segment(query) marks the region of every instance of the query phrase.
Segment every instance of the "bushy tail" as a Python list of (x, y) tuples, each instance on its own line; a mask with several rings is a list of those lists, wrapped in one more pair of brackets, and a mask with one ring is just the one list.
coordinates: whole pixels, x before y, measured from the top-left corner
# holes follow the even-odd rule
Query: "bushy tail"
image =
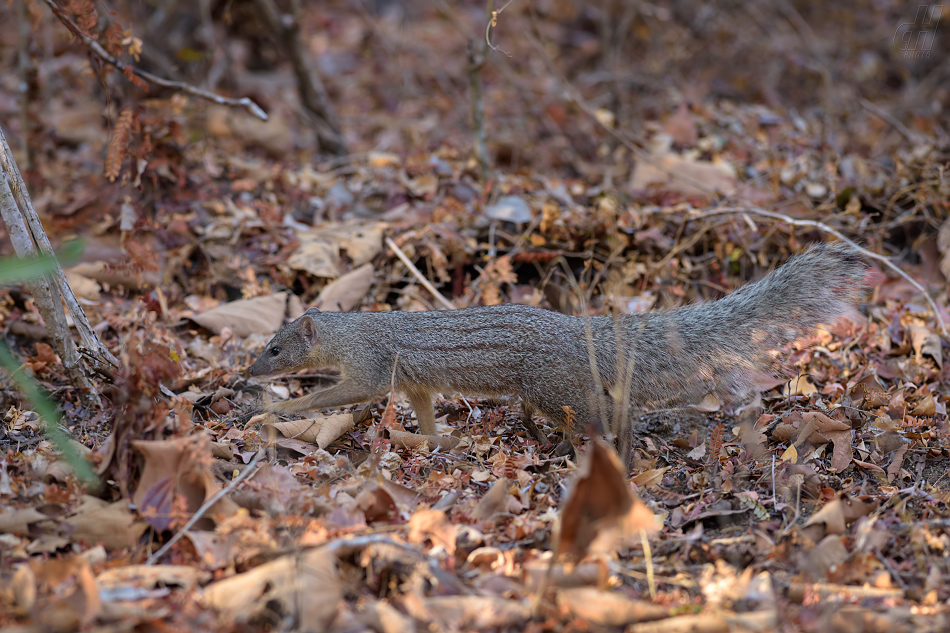
[(867, 268), (860, 260), (857, 253), (845, 243), (816, 245), (757, 282), (746, 285), (718, 301), (630, 318), (625, 323), (627, 339), (633, 342), (632, 398), (634, 402), (694, 400), (708, 393), (716, 393), (728, 400), (744, 394), (758, 382), (773, 372), (775, 350), (780, 350), (798, 338), (813, 331), (819, 323), (830, 324), (855, 312), (854, 304), (860, 300), (866, 287)]

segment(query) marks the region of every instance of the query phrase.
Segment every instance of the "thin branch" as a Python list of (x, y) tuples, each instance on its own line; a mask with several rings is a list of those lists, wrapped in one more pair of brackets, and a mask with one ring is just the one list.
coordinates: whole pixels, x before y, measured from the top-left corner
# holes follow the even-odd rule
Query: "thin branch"
[(869, 112), (892, 126), (908, 141), (912, 143), (921, 143), (926, 142), (926, 138), (922, 135), (912, 131), (905, 126), (893, 116), (876, 104), (863, 98), (858, 101), (862, 107)]
[(144, 565), (153, 565), (204, 516), (206, 512), (228, 494), (235, 489), (237, 485), (249, 476), (252, 472), (256, 472), (255, 467), (264, 453), (263, 449), (257, 452), (245, 469), (224, 488), (220, 490), (203, 504), (198, 509), (184, 526), (164, 545), (147, 559)]
[(339, 122), (332, 101), (317, 72), (300, 31), (299, 18), (301, 7), (299, 2), (291, 2), (292, 9), (290, 13), (282, 13), (274, 0), (255, 0), (255, 5), (289, 58), (297, 80), (298, 90), (305, 115), (316, 135), (319, 149), (337, 156), (346, 155), (347, 151)]
[(887, 258), (862, 247), (836, 229), (820, 221), (794, 218), (783, 214), (754, 207), (725, 207), (701, 212), (704, 217), (713, 215), (750, 213), (784, 222), (796, 226), (814, 228), (834, 236), (849, 245), (856, 251), (868, 258), (882, 263), (906, 280), (923, 295), (933, 310), (945, 340), (950, 340), (946, 325), (937, 304), (922, 285)]
[[(596, 125), (624, 146), (638, 158), (651, 165), (673, 179), (690, 185), (714, 198), (721, 198), (722, 194), (704, 183), (670, 168), (664, 165), (648, 152), (642, 149), (634, 142), (616, 128), (607, 124), (598, 117), (596, 109), (586, 101), (563, 74), (558, 70), (537, 35), (526, 29), (525, 33), (538, 52), (539, 56), (549, 71), (560, 83), (571, 100), (586, 114), (593, 120)], [(534, 24), (534, 16), (532, 12), (531, 19)]]
[(485, 41), (487, 47), (494, 51), (503, 53), (510, 58), (512, 55), (506, 51), (503, 50), (496, 47), (491, 43), (490, 36), (491, 29), (497, 26), (497, 17), (515, 0), (510, 0), (498, 10), (490, 10), (490, 18), (486, 26)]
[(442, 295), (421, 273), (391, 238), (387, 237), (385, 241), (387, 245), (391, 248), (396, 255), (409, 269), (419, 281), (436, 299), (444, 308), (451, 310), (456, 307)]
[(187, 83), (168, 80), (123, 62), (107, 52), (98, 41), (84, 34), (81, 29), (66, 16), (61, 8), (52, 0), (44, 0), (56, 17), (79, 39), (83, 42), (88, 49), (103, 61), (123, 72), (129, 71), (144, 80), (155, 85), (176, 90), (218, 104), (245, 108), (254, 116), (264, 121), (268, 120), (267, 114), (251, 98), (229, 98), (202, 89)]

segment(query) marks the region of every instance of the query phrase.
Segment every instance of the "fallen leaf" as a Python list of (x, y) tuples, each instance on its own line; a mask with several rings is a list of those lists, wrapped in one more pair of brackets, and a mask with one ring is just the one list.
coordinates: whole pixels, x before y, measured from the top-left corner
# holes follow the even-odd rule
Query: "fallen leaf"
[(226, 327), (231, 329), (236, 336), (246, 337), (252, 334), (270, 335), (278, 331), (283, 324), (286, 311), (287, 293), (279, 292), (271, 295), (229, 302), (207, 311), (190, 317), (193, 321), (217, 334), (221, 333)]
[(911, 343), (918, 361), (922, 360), (922, 356), (925, 355), (932, 357), (939, 369), (942, 369), (942, 348), (940, 339), (938, 335), (927, 328), (916, 324), (910, 324), (909, 331), (911, 338)]
[(272, 427), (285, 437), (315, 444), (320, 448), (324, 449), (340, 437), (354, 428), (353, 413), (343, 413), (326, 415), (300, 420), (272, 422), (265, 422), (262, 426)]
[(361, 302), (371, 287), (374, 277), (374, 269), (372, 264), (366, 264), (345, 274), (325, 286), (317, 297), (314, 307), (324, 311), (335, 312), (348, 312)]
[(128, 502), (120, 500), (110, 504), (100, 499), (88, 495), (83, 497), (82, 504), (73, 515), (66, 518), (65, 522), (73, 528), (68, 535), (73, 542), (90, 545), (102, 543), (108, 551), (113, 552), (135, 546), (148, 527), (146, 523), (140, 520), (130, 511)]
[(627, 480), (625, 468), (620, 459), (602, 440), (595, 438), (583, 459), (578, 476), (560, 513), (560, 523), (555, 552), (582, 559), (596, 539), (602, 537), (601, 547), (608, 549), (628, 535), (643, 531), (651, 533), (657, 529), (652, 512), (632, 492)]
[(236, 622), (246, 623), (257, 617), (290, 616), (297, 629), (305, 631), (326, 631), (337, 615), (342, 597), (342, 589), (337, 576), (336, 557), (326, 550), (313, 549), (299, 553), (284, 556), (243, 573), (213, 583), (204, 588), (201, 599), (204, 604)]
[(670, 615), (671, 609), (667, 607), (653, 604), (647, 601), (631, 599), (616, 592), (604, 591), (589, 587), (560, 589), (557, 594), (557, 603), (573, 617), (596, 626), (621, 627), (638, 622), (644, 622), (664, 619)]

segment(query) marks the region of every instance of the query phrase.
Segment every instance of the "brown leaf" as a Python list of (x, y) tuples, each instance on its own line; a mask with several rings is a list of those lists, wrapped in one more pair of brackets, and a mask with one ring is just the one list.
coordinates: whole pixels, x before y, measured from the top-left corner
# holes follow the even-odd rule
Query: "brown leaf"
[(291, 616), (297, 629), (305, 631), (325, 631), (336, 617), (342, 597), (342, 589), (337, 576), (336, 557), (325, 550), (313, 549), (297, 554), (287, 555), (243, 573), (215, 582), (205, 588), (201, 596), (204, 604), (219, 611), (221, 615), (235, 622), (246, 623), (259, 616), (274, 617), (276, 607), (279, 613)]
[(417, 448), (423, 444), (427, 444), (430, 450), (437, 450), (448, 451), (458, 446), (461, 440), (455, 437), (434, 435), (432, 436), (391, 429), (387, 431), (392, 442), (393, 447), (407, 449)]
[(271, 295), (229, 302), (207, 311), (190, 317), (193, 321), (219, 335), (226, 326), (237, 336), (246, 337), (252, 334), (270, 335), (278, 331), (283, 324), (286, 311), (287, 299), (287, 292), (279, 292)]
[[(144, 469), (132, 498), (148, 522), (160, 530), (167, 529), (174, 518), (173, 503), (176, 497), (184, 498), (188, 515), (195, 511), (209, 498), (216, 494), (220, 488), (207, 466), (213, 463), (209, 441), (206, 436), (193, 436), (175, 440), (163, 441), (132, 441), (133, 448), (144, 456)], [(230, 516), (238, 510), (236, 504), (228, 498), (223, 498), (214, 505), (197, 524), (198, 529), (211, 529), (214, 516)]]
[(497, 514), (508, 512), (508, 478), (502, 477), (496, 481), (478, 503), (476, 510), (476, 517), (482, 521), (487, 521)]
[(261, 425), (272, 427), (285, 437), (315, 444), (323, 450), (340, 437), (354, 428), (353, 413), (345, 413), (319, 416), (302, 420), (274, 422), (267, 421)]
[(647, 601), (630, 599), (617, 592), (605, 591), (589, 587), (569, 588), (557, 592), (557, 602), (561, 607), (569, 612), (571, 616), (585, 622), (589, 622), (596, 626), (622, 627), (634, 623), (664, 619), (670, 615), (670, 608), (653, 604)]
[(368, 263), (345, 274), (325, 286), (317, 297), (314, 307), (324, 311), (335, 312), (348, 312), (361, 302), (368, 292), (372, 284), (374, 276), (374, 269), (372, 264)]
[(91, 545), (101, 543), (108, 551), (112, 552), (135, 546), (147, 528), (146, 523), (137, 519), (130, 510), (127, 501), (120, 500), (111, 504), (91, 496), (84, 496), (82, 504), (73, 515), (64, 520), (74, 529), (68, 535), (73, 542)]
[(366, 482), (355, 498), (357, 507), (362, 511), (367, 523), (378, 522), (390, 522), (399, 514), (394, 501), (387, 491), (378, 486), (375, 482)]
[(506, 629), (523, 624), (531, 618), (531, 609), (527, 601), (513, 598), (470, 596), (450, 596), (444, 597), (425, 598), (423, 602), (425, 607), (431, 614), (433, 619), (441, 625), (441, 630), (458, 631), (481, 631), (489, 629)]
[(671, 468), (667, 466), (661, 468), (657, 468), (645, 471), (634, 477), (632, 481), (640, 488), (651, 488), (659, 484), (662, 480), (663, 474)]
[(915, 324), (910, 324), (909, 329), (911, 339), (911, 343), (918, 361), (921, 361), (923, 355), (931, 356), (940, 369), (942, 369), (942, 348), (939, 336), (926, 327)]
[(450, 555), (454, 555), (456, 547), (456, 539), (458, 528), (449, 520), (444, 511), (432, 509), (420, 509), (414, 513), (409, 523), (410, 531), (408, 539), (411, 543), (421, 543), (427, 539), (437, 546), (441, 546)]
[(655, 530), (653, 515), (632, 492), (627, 481), (624, 467), (616, 453), (600, 439), (594, 439), (583, 461), (578, 477), (560, 514), (560, 530), (558, 535), (556, 552), (578, 558), (582, 558), (596, 538), (602, 534), (606, 535), (618, 528), (621, 534), (643, 530), (650, 532)]

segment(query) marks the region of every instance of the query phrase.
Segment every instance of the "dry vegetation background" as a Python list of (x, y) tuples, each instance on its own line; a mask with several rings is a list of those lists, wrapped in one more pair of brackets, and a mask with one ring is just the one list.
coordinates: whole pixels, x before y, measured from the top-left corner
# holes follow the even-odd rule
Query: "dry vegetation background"
[[(90, 406), (67, 379), (25, 287), (0, 288), (0, 322), (7, 344), (62, 411), (62, 424), (93, 463), (101, 482), (83, 487), (48, 438), (33, 407), (4, 373), (0, 430), (0, 627), (15, 631), (128, 630), (533, 631), (944, 631), (950, 628), (949, 383), (943, 360), (950, 254), (948, 158), (950, 14), (939, 21), (929, 56), (905, 56), (899, 41), (917, 7), (900, 2), (660, 2), (517, 0), (503, 8), (485, 46), (489, 8), (477, 1), (302, 2), (295, 22), (309, 70), (319, 76), (342, 132), (338, 146), (317, 139), (286, 46), (292, 30), (276, 36), (259, 11), (266, 2), (68, 2), (61, 14), (126, 64), (231, 97), (250, 97), (270, 119), (141, 81), (104, 64), (53, 15), (48, 1), (8, 0), (0, 4), (0, 120), (53, 245), (82, 237), (84, 260), (66, 272), (90, 320), (121, 366), (93, 378), (102, 406)], [(451, 393), (437, 403), (443, 438), (417, 438), (411, 411), (397, 398), (303, 422), (258, 415), (262, 399), (298, 396), (331, 378), (314, 373), (265, 382), (249, 381), (243, 372), (278, 326), (308, 304), (339, 310), (436, 309), (444, 307), (423, 279), (457, 307), (513, 302), (593, 314), (669, 307), (728, 294), (833, 231), (898, 266), (916, 285), (879, 259), (866, 260), (884, 273), (858, 318), (784, 352), (794, 380), (762, 392), (761, 407), (734, 416), (712, 400), (682, 411), (637, 412), (633, 469), (629, 476), (605, 447), (580, 434), (577, 459), (556, 456), (557, 428), (540, 444), (519, 425), (517, 402), (463, 399)], [(482, 127), (473, 126), (473, 102), (484, 111)], [(489, 163), (479, 164), (479, 136)]]

